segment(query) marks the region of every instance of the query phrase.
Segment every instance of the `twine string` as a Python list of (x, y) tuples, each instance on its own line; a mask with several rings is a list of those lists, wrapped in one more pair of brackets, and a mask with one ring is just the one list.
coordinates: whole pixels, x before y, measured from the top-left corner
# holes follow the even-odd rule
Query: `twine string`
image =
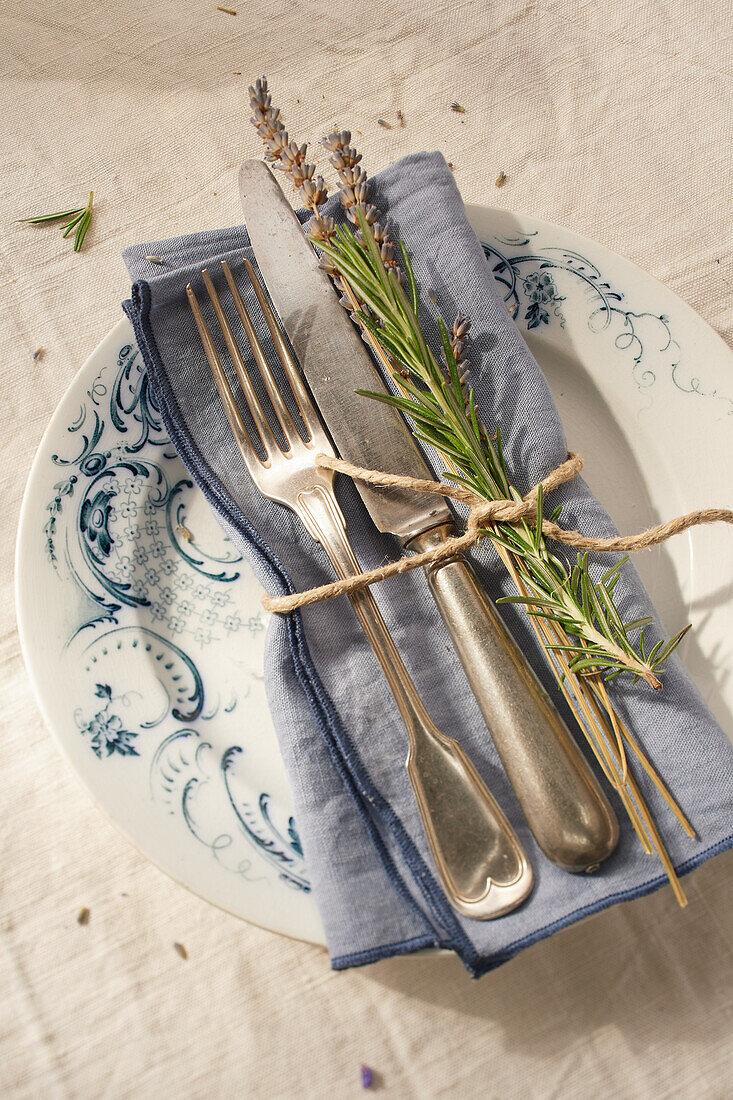
[[(486, 528), (493, 523), (513, 523), (536, 520), (539, 487), (546, 494), (578, 475), (584, 466), (582, 456), (570, 451), (568, 458), (530, 490), (520, 501), (505, 499), (488, 501), (468, 489), (447, 483), (420, 479), (362, 468), (336, 457), (320, 454), (315, 459), (320, 469), (330, 469), (369, 484), (443, 496), (467, 505), (470, 509), (464, 533), (448, 537), (438, 546), (361, 573), (300, 592), (278, 597), (264, 596), (262, 602), (264, 608), (269, 611), (284, 613), (345, 594), (353, 593), (378, 582), (430, 564), (434, 565), (460, 555), (490, 535)], [(635, 552), (655, 546), (692, 527), (719, 522), (733, 524), (733, 510), (725, 508), (708, 508), (694, 511), (654, 526), (636, 535), (595, 538), (585, 536), (576, 530), (568, 530), (543, 517), (542, 534), (575, 549), (605, 552)]]

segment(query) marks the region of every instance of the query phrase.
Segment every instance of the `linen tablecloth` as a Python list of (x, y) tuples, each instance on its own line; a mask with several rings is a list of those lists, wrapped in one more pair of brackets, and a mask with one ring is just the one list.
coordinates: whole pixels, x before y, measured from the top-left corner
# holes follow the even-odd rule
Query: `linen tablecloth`
[[(731, 337), (727, 188), (731, 130), (725, 88), (731, 64), (716, 11), (699, 0), (602, 5), (508, 1), (502, 5), (391, 2), (340, 9), (270, 2), (229, 15), (212, 4), (86, 5), (77, 0), (58, 0), (32, 8), (2, 8), (2, 260), (0, 306), (3, 388), (0, 478), (6, 534), (2, 544), (3, 778), (1, 800), (0, 1093), (11, 1096), (359, 1096), (359, 1064), (369, 1063), (385, 1096), (493, 1096), (724, 1097), (733, 1075), (731, 857), (720, 857), (687, 879), (690, 907), (681, 913), (668, 890), (608, 912), (539, 944), (477, 986), (450, 957), (393, 960), (354, 974), (332, 975), (323, 950), (274, 936), (221, 913), (177, 886), (131, 848), (84, 792), (43, 727), (20, 657), (12, 601), (13, 534), (27, 471), (45, 426), (77, 368), (116, 319), (128, 283), (118, 252), (124, 243), (236, 222), (235, 167), (260, 149), (248, 121), (246, 85), (264, 70), (298, 140), (315, 140), (334, 123), (354, 130), (371, 172), (417, 148), (440, 148), (452, 163), (464, 198), (564, 223), (628, 256), (679, 293), (726, 337)], [(99, 207), (83, 253), (75, 256), (54, 230), (34, 235), (11, 219), (79, 199), (93, 186)], [(88, 926), (76, 924), (81, 906), (91, 909)], [(187, 961), (173, 951), (174, 941), (187, 945)]]

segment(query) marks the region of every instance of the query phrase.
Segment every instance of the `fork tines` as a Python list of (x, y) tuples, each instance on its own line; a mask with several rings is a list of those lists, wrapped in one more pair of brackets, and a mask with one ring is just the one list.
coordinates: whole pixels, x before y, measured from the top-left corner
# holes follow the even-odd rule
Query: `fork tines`
[[(244, 258), (244, 266), (255, 292), (279, 359), (308, 434), (307, 441), (301, 438), (268, 362), (252, 321), (228, 263), (223, 260), (221, 266), (258, 369), (288, 448), (310, 442), (314, 435), (314, 425), (319, 423), (317, 411), (301, 377), (298, 366), (287, 345), (261, 283), (251, 263)], [(234, 334), (208, 270), (203, 269), (202, 277), (263, 450), (268, 460), (275, 447), (284, 453), (268, 420), (252, 381)], [(203, 347), (235, 438), (248, 466), (256, 459), (255, 447), (241, 414), (211, 334), (192, 286), (188, 283), (186, 291)]]

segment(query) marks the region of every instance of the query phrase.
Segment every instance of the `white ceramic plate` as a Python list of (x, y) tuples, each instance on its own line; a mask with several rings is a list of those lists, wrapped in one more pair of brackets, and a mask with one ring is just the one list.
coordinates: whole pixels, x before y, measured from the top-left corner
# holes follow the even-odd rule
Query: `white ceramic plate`
[[(313, 901), (263, 686), (264, 616), (259, 586), (221, 530), (165, 436), (129, 323), (122, 319), (77, 374), (47, 429), (34, 463), (23, 503), (17, 549), (17, 605), (23, 652), (45, 720), (89, 791), (135, 845), (168, 873), (206, 899), (249, 921), (320, 944), (323, 930)], [(585, 454), (587, 480), (625, 532), (697, 507), (726, 502), (733, 451), (733, 356), (716, 334), (683, 302), (632, 264), (563, 228), (501, 211), (472, 207), (470, 213), (505, 297), (552, 387), (573, 449)], [(732, 730), (733, 687), (725, 672), (733, 663), (733, 592), (730, 583), (732, 532), (717, 529), (679, 538), (639, 560), (639, 568), (670, 632), (692, 618), (696, 628), (682, 655), (725, 729)]]

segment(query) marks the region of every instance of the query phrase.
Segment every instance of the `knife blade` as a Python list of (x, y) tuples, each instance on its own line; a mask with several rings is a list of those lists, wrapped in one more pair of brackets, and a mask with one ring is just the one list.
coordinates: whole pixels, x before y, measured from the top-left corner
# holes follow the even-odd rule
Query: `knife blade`
[[(388, 392), (358, 334), (338, 300), (328, 276), (318, 265), (318, 259), (280, 186), (264, 162), (251, 159), (242, 166), (239, 179), (241, 201), (252, 246), (264, 281), (340, 456), (365, 468), (431, 480), (435, 479), (396, 408), (356, 394), (357, 389)], [(355, 482), (358, 490), (378, 530), (394, 534), (403, 544), (432, 527), (453, 521), (452, 511), (441, 497)]]
[[(615, 815), (576, 743), (522, 652), (514, 642), (467, 560), (460, 556), (425, 567), (428, 583), (515, 793), (537, 842), (548, 857), (566, 870), (578, 872), (595, 869), (615, 848), (620, 833)], [(361, 339), (338, 299), (292, 208), (266, 163), (245, 161), (239, 173), (240, 198), (253, 250), (264, 281), (340, 457), (363, 467), (422, 478), (433, 476), (398, 410), (353, 392), (387, 390)], [(406, 547), (419, 551), (441, 544), (452, 531), (453, 516), (445, 501), (403, 490), (386, 489), (354, 482), (378, 530), (395, 534)]]

